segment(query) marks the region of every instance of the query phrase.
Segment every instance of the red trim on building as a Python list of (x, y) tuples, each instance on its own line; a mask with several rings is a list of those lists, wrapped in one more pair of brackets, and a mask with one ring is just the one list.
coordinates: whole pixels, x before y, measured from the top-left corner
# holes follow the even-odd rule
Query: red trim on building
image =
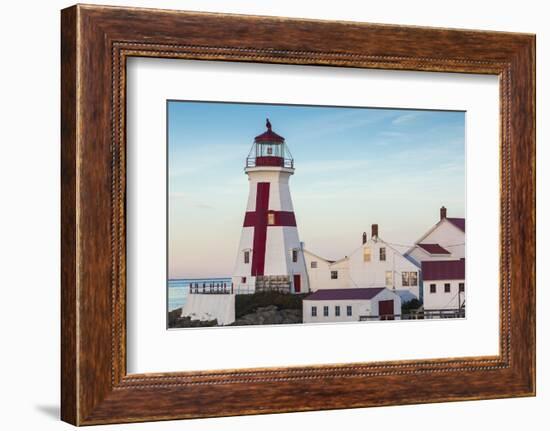
[(256, 204), (256, 208), (254, 220), (254, 229), (253, 250), (251, 272), (252, 276), (264, 276), (266, 246), (267, 230), (267, 217), (269, 201), (270, 182), (261, 182), (257, 183)]
[[(261, 216), (268, 218), (268, 214), (274, 214), (274, 223), (270, 224), (267, 224), (267, 227), (274, 226), (287, 226), (296, 227), (296, 221), (294, 213), (289, 211), (273, 211), (269, 210), (266, 214)], [(243, 227), (255, 227), (257, 223), (257, 218), (259, 217), (257, 212), (246, 212)]]
[(273, 213), (275, 216), (275, 223), (269, 226), (289, 226), (296, 227), (296, 221), (295, 217), (294, 212), (286, 211), (269, 211), (269, 213)]
[(260, 156), (255, 158), (255, 165), (256, 167), (261, 166), (263, 166), (284, 167), (284, 160), (282, 157), (270, 156)]

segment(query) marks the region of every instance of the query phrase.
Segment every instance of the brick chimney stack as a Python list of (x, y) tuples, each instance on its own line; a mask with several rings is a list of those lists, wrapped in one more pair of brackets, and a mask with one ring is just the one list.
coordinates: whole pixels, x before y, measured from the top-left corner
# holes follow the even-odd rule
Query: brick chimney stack
[(440, 220), (446, 219), (447, 217), (447, 210), (445, 206), (442, 206), (440, 209)]
[(372, 238), (378, 238), (378, 224), (372, 224), (371, 229), (371, 234)]

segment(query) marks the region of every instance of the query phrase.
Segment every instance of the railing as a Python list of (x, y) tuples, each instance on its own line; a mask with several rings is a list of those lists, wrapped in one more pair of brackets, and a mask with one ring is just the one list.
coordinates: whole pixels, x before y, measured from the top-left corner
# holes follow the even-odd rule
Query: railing
[[(265, 163), (257, 162), (256, 157), (248, 157), (246, 160), (246, 167), (248, 168), (252, 167), (267, 166), (271, 166), (287, 168), (294, 168), (293, 159), (272, 156), (269, 158), (276, 159), (281, 159), (280, 161), (276, 161)], [(264, 157), (258, 157), (259, 160), (266, 159), (270, 156)]]
[(256, 291), (255, 286), (246, 285), (244, 286), (235, 287), (234, 289), (234, 293), (238, 295), (245, 295), (254, 294)]
[(462, 309), (449, 309), (427, 310), (408, 313), (398, 314), (359, 316), (359, 320), (362, 321), (389, 320), (417, 320), (434, 319), (457, 318), (465, 318), (465, 309), (461, 308)]
[(216, 282), (204, 283), (200, 284), (197, 282), (195, 283), (190, 283), (189, 292), (191, 294), (233, 294), (233, 283), (229, 284), (225, 282)]

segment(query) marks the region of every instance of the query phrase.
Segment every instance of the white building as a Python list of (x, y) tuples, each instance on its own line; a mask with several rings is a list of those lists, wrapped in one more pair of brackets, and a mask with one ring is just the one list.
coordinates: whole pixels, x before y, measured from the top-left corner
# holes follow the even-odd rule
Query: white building
[(458, 309), (463, 308), (465, 300), (465, 230), (466, 222), (464, 218), (453, 218), (447, 217), (447, 210), (443, 205), (440, 209), (439, 221), (422, 236), (405, 254), (407, 258), (421, 267), (421, 297), (425, 310), (430, 311), (437, 310)]
[(292, 157), (285, 143), (284, 138), (272, 131), (270, 121), (266, 120), (267, 131), (255, 137), (254, 143), (247, 159), (244, 171), (248, 175), (249, 185), (249, 197), (232, 278), (233, 285), (236, 293), (251, 293), (261, 290), (276, 290), (295, 293), (308, 292), (309, 288), (303, 250), (299, 238), (289, 186), (289, 178), (295, 171)]
[(423, 262), (429, 260), (457, 260), (465, 257), (465, 218), (447, 218), (447, 209), (443, 206), (440, 210), (440, 220), (421, 237), (404, 255), (419, 266)]
[(401, 314), (401, 299), (397, 294), (383, 287), (377, 288), (354, 288), (320, 289), (304, 298), (302, 305), (303, 309), (303, 323), (311, 323), (346, 322), (375, 319), (380, 320), (392, 320)]
[(304, 248), (304, 255), (306, 263), (310, 288), (311, 291), (316, 291), (320, 289), (328, 289), (349, 288), (351, 283), (349, 276), (349, 258), (345, 257), (337, 261), (328, 260), (309, 251)]
[(316, 291), (320, 289), (333, 289), (364, 288), (384, 286), (409, 299), (413, 297), (419, 298), (420, 294), (419, 285), (419, 267), (405, 257), (395, 248), (381, 239), (378, 234), (378, 225), (374, 224), (371, 229), (371, 238), (367, 240), (367, 235), (363, 234), (363, 244), (344, 258), (337, 261), (331, 261), (314, 254), (308, 250), (304, 250), (311, 291)]
[(443, 310), (453, 310), (462, 309), (465, 304), (465, 259), (458, 260), (424, 261), (422, 264), (422, 271), (424, 283), (424, 311)]

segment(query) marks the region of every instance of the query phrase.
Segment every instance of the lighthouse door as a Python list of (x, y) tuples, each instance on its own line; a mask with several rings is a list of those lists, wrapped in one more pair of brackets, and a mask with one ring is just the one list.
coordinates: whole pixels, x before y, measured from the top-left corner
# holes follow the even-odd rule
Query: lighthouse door
[(294, 274), (293, 278), (294, 282), (294, 292), (296, 293), (300, 293), (301, 291), (301, 278), (300, 274)]

